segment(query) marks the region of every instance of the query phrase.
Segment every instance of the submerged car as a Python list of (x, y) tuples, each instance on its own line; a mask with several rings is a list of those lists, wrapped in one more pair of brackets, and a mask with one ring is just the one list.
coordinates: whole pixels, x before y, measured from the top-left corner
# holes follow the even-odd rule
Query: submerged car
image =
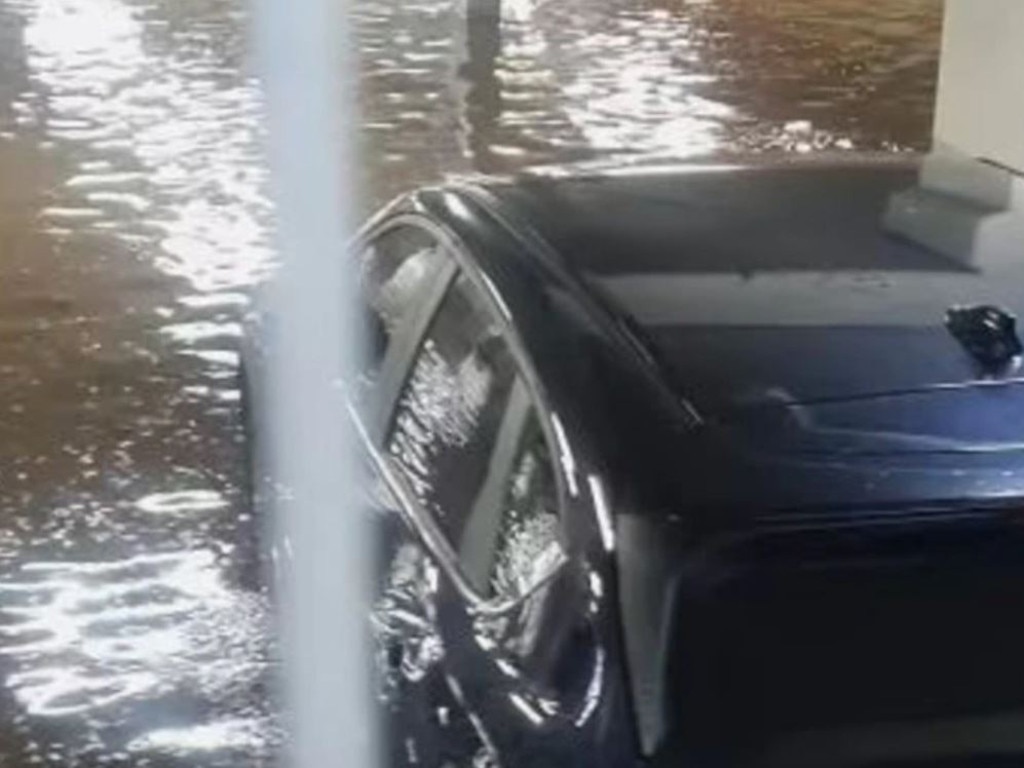
[(521, 767), (951, 765), (983, 758), (1024, 758), (1024, 387), (1013, 315), (1024, 306), (1024, 251), (1016, 264), (956, 261), (887, 232), (883, 223), (891, 198), (917, 182), (912, 161), (707, 168), (646, 166), (456, 182), (407, 194), (366, 225), (352, 258), (364, 292), (370, 352), (353, 398), (375, 500), (387, 519), (373, 625), (393, 763)]

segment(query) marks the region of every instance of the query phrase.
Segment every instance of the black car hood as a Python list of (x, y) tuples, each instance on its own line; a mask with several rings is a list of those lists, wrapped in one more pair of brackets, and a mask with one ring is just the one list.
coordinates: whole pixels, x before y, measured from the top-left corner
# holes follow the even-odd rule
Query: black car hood
[[(1024, 262), (1017, 247), (979, 238), (973, 250), (953, 258), (889, 232), (886, 211), (916, 180), (912, 168), (740, 168), (716, 173), (611, 177), (554, 184), (518, 194), (531, 202), (530, 218), (593, 292), (632, 324), (682, 395), (702, 413), (715, 413), (782, 395), (791, 401), (814, 402), (910, 391), (976, 382), (987, 374), (946, 327), (947, 313), (953, 308), (992, 305), (1011, 316), (1024, 314)], [(1013, 369), (999, 372), (1003, 379), (1017, 375)], [(978, 216), (999, 214), (980, 210)]]
[(1024, 381), (1014, 379), (982, 380), (819, 401), (797, 399), (784, 389), (766, 389), (743, 405), (734, 405), (711, 419), (719, 431), (754, 450), (798, 456), (809, 455), (840, 457), (936, 454), (986, 454), (1024, 452)]
[[(717, 414), (758, 404), (775, 404), (781, 401), (808, 403), (843, 400), (938, 389), (985, 382), (985, 374), (942, 326), (940, 310), (935, 322), (931, 327), (915, 328), (892, 326), (851, 327), (724, 327), (648, 328), (645, 333), (648, 343), (677, 390), (703, 413)], [(1017, 372), (1010, 371), (1000, 376), (1001, 381), (1014, 380)]]
[[(956, 304), (934, 297), (932, 305), (920, 310), (923, 316), (900, 323), (888, 312), (889, 322), (817, 325), (799, 322), (796, 311), (779, 306), (774, 323), (660, 324), (649, 322), (636, 331), (679, 393), (703, 414), (714, 415), (761, 404), (829, 402), (999, 383), (1024, 381), (1024, 377), (1015, 363), (996, 371), (987, 370), (965, 350), (944, 325), (945, 309)], [(788, 312), (794, 321), (786, 324)], [(1016, 304), (1001, 304), (1012, 309)]]

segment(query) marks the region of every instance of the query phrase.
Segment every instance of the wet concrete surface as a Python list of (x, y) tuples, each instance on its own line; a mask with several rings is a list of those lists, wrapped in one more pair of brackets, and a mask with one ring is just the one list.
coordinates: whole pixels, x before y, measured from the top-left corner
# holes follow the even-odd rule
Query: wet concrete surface
[[(281, 734), (266, 690), (274, 659), (264, 598), (250, 585), (246, 537), (252, 522), (239, 488), (241, 459), (235, 379), (240, 313), (273, 267), (271, 210), (262, 160), (259, 88), (251, 75), (244, 4), (236, 0), (0, 0), (0, 514), (0, 765), (258, 765), (271, 761)], [(682, 156), (735, 151), (920, 150), (927, 145), (941, 16), (941, 0), (916, 0), (868, 5), (852, 0), (598, 0), (505, 0), (501, 26), (465, 22), (460, 3), (443, 0), (359, 0), (355, 9), (361, 65), (363, 209), (413, 185), (455, 172), (512, 170), (533, 164), (655, 153)]]

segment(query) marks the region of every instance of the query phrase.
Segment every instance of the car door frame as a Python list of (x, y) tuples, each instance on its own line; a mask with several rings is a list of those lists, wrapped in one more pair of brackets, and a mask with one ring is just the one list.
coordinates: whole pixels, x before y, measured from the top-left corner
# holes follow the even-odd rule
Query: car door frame
[[(427, 294), (414, 307), (390, 341), (380, 371), (379, 396), (375, 398), (372, 414), (365, 421), (350, 400), (347, 405), (361, 447), (399, 504), (399, 512), (458, 591), (470, 614), (477, 616), (495, 616), (508, 612), (555, 576), (565, 563), (565, 558), (525, 593), (512, 600), (490, 600), (480, 595), (459, 565), (458, 553), (435, 519), (416, 498), (408, 484), (383, 451), (383, 442), (391, 426), (401, 395), (428, 329), (458, 276), (463, 273), (469, 279), (492, 319), (497, 323), (536, 413), (546, 440), (553, 453), (562, 443), (535, 371), (515, 330), (511, 315), (496, 288), (458, 237), (434, 217), (415, 211), (399, 210), (376, 221), (354, 243), (356, 249), (367, 247), (374, 239), (403, 225), (418, 228), (431, 236), (451, 259), (440, 275), (429, 284)], [(557, 466), (554, 475), (557, 487), (558, 508), (562, 531), (569, 531), (564, 519), (567, 508), (568, 487)]]
[[(371, 460), (399, 502), (399, 512), (412, 535), (423, 544), (426, 552), (457, 593), (470, 623), (506, 616), (564, 574), (563, 581), (586, 580), (591, 591), (608, 575), (606, 566), (597, 566), (603, 575), (599, 576), (591, 559), (597, 551), (591, 538), (600, 527), (582, 526), (580, 516), (587, 512), (600, 517), (578, 485), (579, 462), (590, 463), (570, 441), (516, 327), (514, 317), (491, 278), (455, 228), (444, 223), (417, 195), (384, 211), (368, 228), (366, 238), (402, 222), (424, 229), (435, 238), (458, 268), (414, 333), (411, 323), (403, 330), (416, 336), (409, 343), (410, 352), (399, 372), (388, 373), (401, 379), (390, 402), (379, 404), (384, 413), (377, 415), (375, 433), (361, 427), (356, 411), (351, 411)], [(553, 466), (565, 556), (560, 564), (514, 601), (484, 600), (464, 576), (454, 548), (381, 450), (401, 393), (428, 327), (460, 271), (465, 273), (499, 329), (533, 405)], [(588, 735), (587, 757), (593, 765), (608, 765), (630, 754), (631, 731), (621, 723), (631, 722), (632, 711), (617, 670), (617, 632), (603, 608), (597, 616), (597, 603), (591, 603), (590, 617), (599, 635), (599, 657), (581, 709), (554, 717), (539, 713), (544, 725), (537, 727), (537, 713), (510, 712), (510, 696), (487, 706), (498, 723), (516, 717), (525, 736), (511, 751), (521, 753), (524, 744), (538, 745), (542, 742), (562, 747), (561, 755), (580, 755), (584, 730)], [(492, 720), (480, 709), (472, 718), (483, 740), (496, 750), (503, 740), (489, 738)], [(614, 604), (614, 583), (590, 595), (602, 605)], [(607, 751), (608, 732), (615, 732), (618, 748)], [(473, 705), (456, 690), (456, 696), (465, 707)], [(603, 541), (602, 557), (607, 554), (607, 543)], [(529, 762), (539, 759), (533, 749)], [(457, 689), (458, 683), (450, 678), (448, 683)], [(598, 503), (592, 482), (590, 489)]]

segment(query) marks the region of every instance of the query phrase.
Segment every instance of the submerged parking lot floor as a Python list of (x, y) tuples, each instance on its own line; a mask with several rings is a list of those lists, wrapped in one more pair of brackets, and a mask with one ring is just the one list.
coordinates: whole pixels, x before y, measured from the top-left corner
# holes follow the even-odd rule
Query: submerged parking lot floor
[[(260, 99), (247, 45), (245, 4), (239, 0), (0, 0), (0, 765), (256, 765), (270, 760), (280, 737), (266, 688), (273, 657), (263, 598), (252, 588), (246, 532), (252, 517), (243, 502), (235, 378), (240, 313), (273, 267), (272, 216), (261, 149)], [(852, 0), (504, 0), (502, 24), (467, 24), (453, 0), (358, 0), (354, 10), (360, 59), (363, 209), (411, 186), (460, 171), (504, 172), (531, 165), (649, 154), (692, 156), (734, 152), (915, 151), (928, 145), (942, 0), (865, 4)]]

